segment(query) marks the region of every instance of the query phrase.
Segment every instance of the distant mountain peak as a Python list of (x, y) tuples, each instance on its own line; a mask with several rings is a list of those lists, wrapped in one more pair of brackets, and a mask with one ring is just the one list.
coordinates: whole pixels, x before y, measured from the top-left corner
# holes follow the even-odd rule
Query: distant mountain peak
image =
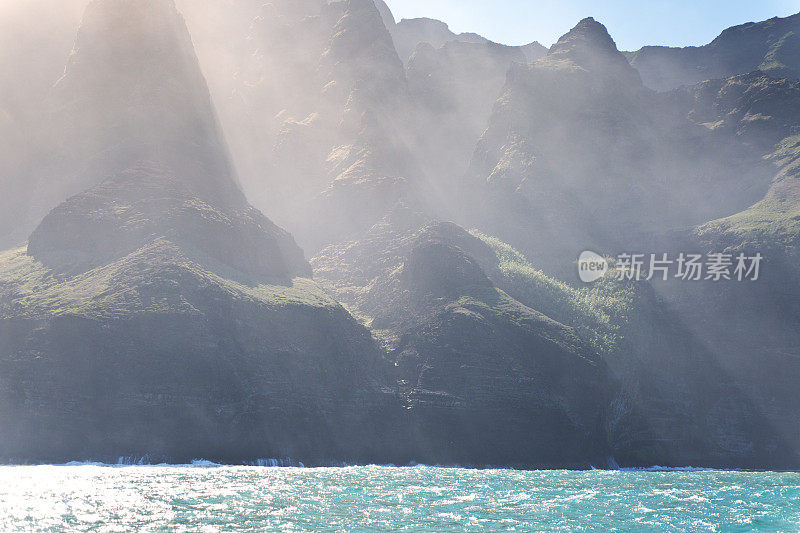
[(604, 25), (598, 22), (592, 17), (587, 17), (582, 20), (572, 29), (558, 40), (551, 48), (547, 57), (558, 60), (568, 60), (587, 70), (594, 71), (603, 71), (617, 75), (623, 75), (631, 80), (638, 79), (638, 75), (620, 51)]
[(604, 25), (598, 22), (592, 17), (588, 17), (583, 19), (567, 33), (561, 37), (551, 49), (551, 53), (556, 53), (569, 51), (581, 46), (590, 46), (599, 51), (604, 51), (610, 53), (614, 53), (618, 52), (616, 45)]
[(582, 52), (588, 48), (596, 52), (612, 55), (618, 54), (617, 46), (605, 26), (598, 22), (592, 17), (587, 17), (579, 22), (577, 25), (561, 37), (550, 49), (550, 54), (573, 54), (577, 52)]

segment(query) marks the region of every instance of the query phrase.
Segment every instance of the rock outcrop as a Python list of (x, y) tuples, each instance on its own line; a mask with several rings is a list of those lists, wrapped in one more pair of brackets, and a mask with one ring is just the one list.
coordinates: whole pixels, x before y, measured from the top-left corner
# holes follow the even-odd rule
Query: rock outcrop
[(139, 163), (83, 193), (69, 199), (51, 212), (31, 235), (27, 249), (30, 255), (43, 263), (58, 269), (81, 270), (94, 268), (130, 254), (156, 239), (164, 238), (183, 249), (195, 251), (210, 260), (261, 280), (288, 282), (294, 277), (311, 274), (301, 251), (288, 233), (276, 226), (259, 212), (246, 204), (233, 206), (203, 198), (167, 168), (156, 163)]

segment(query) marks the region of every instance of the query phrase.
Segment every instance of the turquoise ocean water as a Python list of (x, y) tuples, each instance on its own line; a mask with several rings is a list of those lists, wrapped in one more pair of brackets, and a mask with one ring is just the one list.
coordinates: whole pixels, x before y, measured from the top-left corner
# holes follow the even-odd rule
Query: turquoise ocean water
[(424, 467), (360, 467), (305, 469), (299, 468), (222, 467), (202, 463), (191, 466), (118, 467), (90, 465), (0, 467), (0, 532), (119, 531), (420, 531), (443, 532), (482, 531), (650, 531), (659, 532), (682, 531), (800, 531), (800, 474), (703, 471), (544, 471), (476, 470)]

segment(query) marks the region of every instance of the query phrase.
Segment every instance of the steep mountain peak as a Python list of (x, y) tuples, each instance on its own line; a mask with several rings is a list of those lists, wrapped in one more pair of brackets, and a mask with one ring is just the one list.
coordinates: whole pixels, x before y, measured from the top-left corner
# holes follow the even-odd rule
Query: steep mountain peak
[[(404, 80), (404, 72), (402, 63), (397, 55), (392, 38), (373, 0), (345, 0), (344, 5), (344, 13), (335, 25), (329, 47), (323, 59), (332, 67), (332, 77), (346, 83), (339, 90), (357, 88), (375, 97), (386, 91), (393, 93), (401, 86)], [(349, 91), (344, 91), (342, 95), (349, 96)]]
[(391, 43), (391, 36), (384, 23), (381, 13), (373, 0), (344, 0), (343, 5), (343, 14), (334, 27), (334, 35), (331, 45), (343, 47), (335, 50), (342, 52), (357, 52), (358, 46)]
[(588, 46), (597, 51), (612, 54), (618, 52), (617, 48), (615, 43), (609, 34), (605, 26), (597, 21), (592, 17), (588, 17), (583, 19), (567, 33), (560, 38), (551, 48), (550, 53), (563, 53), (579, 49), (581, 47)]
[(376, 6), (380, 13), (385, 25), (386, 25), (387, 29), (392, 30), (396, 24), (395, 18), (387, 4), (382, 0), (374, 0)]
[(201, 71), (187, 27), (173, 0), (95, 0), (87, 7), (64, 75), (54, 87), (47, 108), (49, 129), (43, 132), (57, 154), (51, 168), (45, 170), (40, 189), (46, 197), (43, 207), (49, 208), (142, 160), (163, 162), (178, 171), (177, 176), (191, 184), (197, 194), (233, 205), (243, 205), (244, 198), (239, 188), (204, 77)]
[(172, 0), (96, 0), (88, 6), (65, 75), (53, 90), (53, 142), (58, 148), (57, 167), (44, 176), (40, 187), (56, 191), (47, 201), (55, 206), (31, 235), (27, 253), (59, 271), (79, 271), (99, 267), (162, 238), (199, 257), (204, 265), (221, 266), (255, 278), (284, 281), (310, 272), (302, 253), (290, 235), (249, 205), (240, 190), (187, 27)]
[(93, 0), (86, 8), (64, 76), (57, 85), (61, 90), (83, 88), (92, 89), (103, 83), (103, 90), (122, 91), (121, 82), (137, 79), (147, 91), (151, 76), (165, 76), (183, 82), (205, 83), (195, 56), (194, 47), (186, 25), (172, 0)]
[(571, 30), (559, 39), (557, 43), (552, 46), (547, 57), (554, 60), (567, 60), (589, 71), (605, 72), (616, 76), (622, 75), (629, 79), (638, 79), (638, 75), (618, 49), (604, 25), (598, 22), (591, 16), (582, 20)]
[(344, 17), (348, 17), (357, 22), (365, 22), (370, 23), (376, 21), (376, 16), (383, 22), (383, 18), (380, 7), (374, 0), (345, 0), (341, 3), (344, 9)]

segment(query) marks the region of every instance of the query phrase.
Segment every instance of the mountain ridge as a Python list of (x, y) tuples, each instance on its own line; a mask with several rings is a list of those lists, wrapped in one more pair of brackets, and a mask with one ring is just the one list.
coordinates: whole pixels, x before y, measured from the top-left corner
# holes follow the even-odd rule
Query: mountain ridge
[(786, 17), (775, 17), (766, 21), (746, 23), (726, 29), (709, 44), (697, 47), (675, 48), (653, 46), (645, 47), (633, 54), (631, 62), (641, 73), (647, 86), (659, 90), (667, 90), (712, 79), (726, 78), (736, 75), (761, 70), (775, 77), (786, 77), (797, 79), (800, 74), (800, 66), (796, 59), (800, 54), (800, 13)]

